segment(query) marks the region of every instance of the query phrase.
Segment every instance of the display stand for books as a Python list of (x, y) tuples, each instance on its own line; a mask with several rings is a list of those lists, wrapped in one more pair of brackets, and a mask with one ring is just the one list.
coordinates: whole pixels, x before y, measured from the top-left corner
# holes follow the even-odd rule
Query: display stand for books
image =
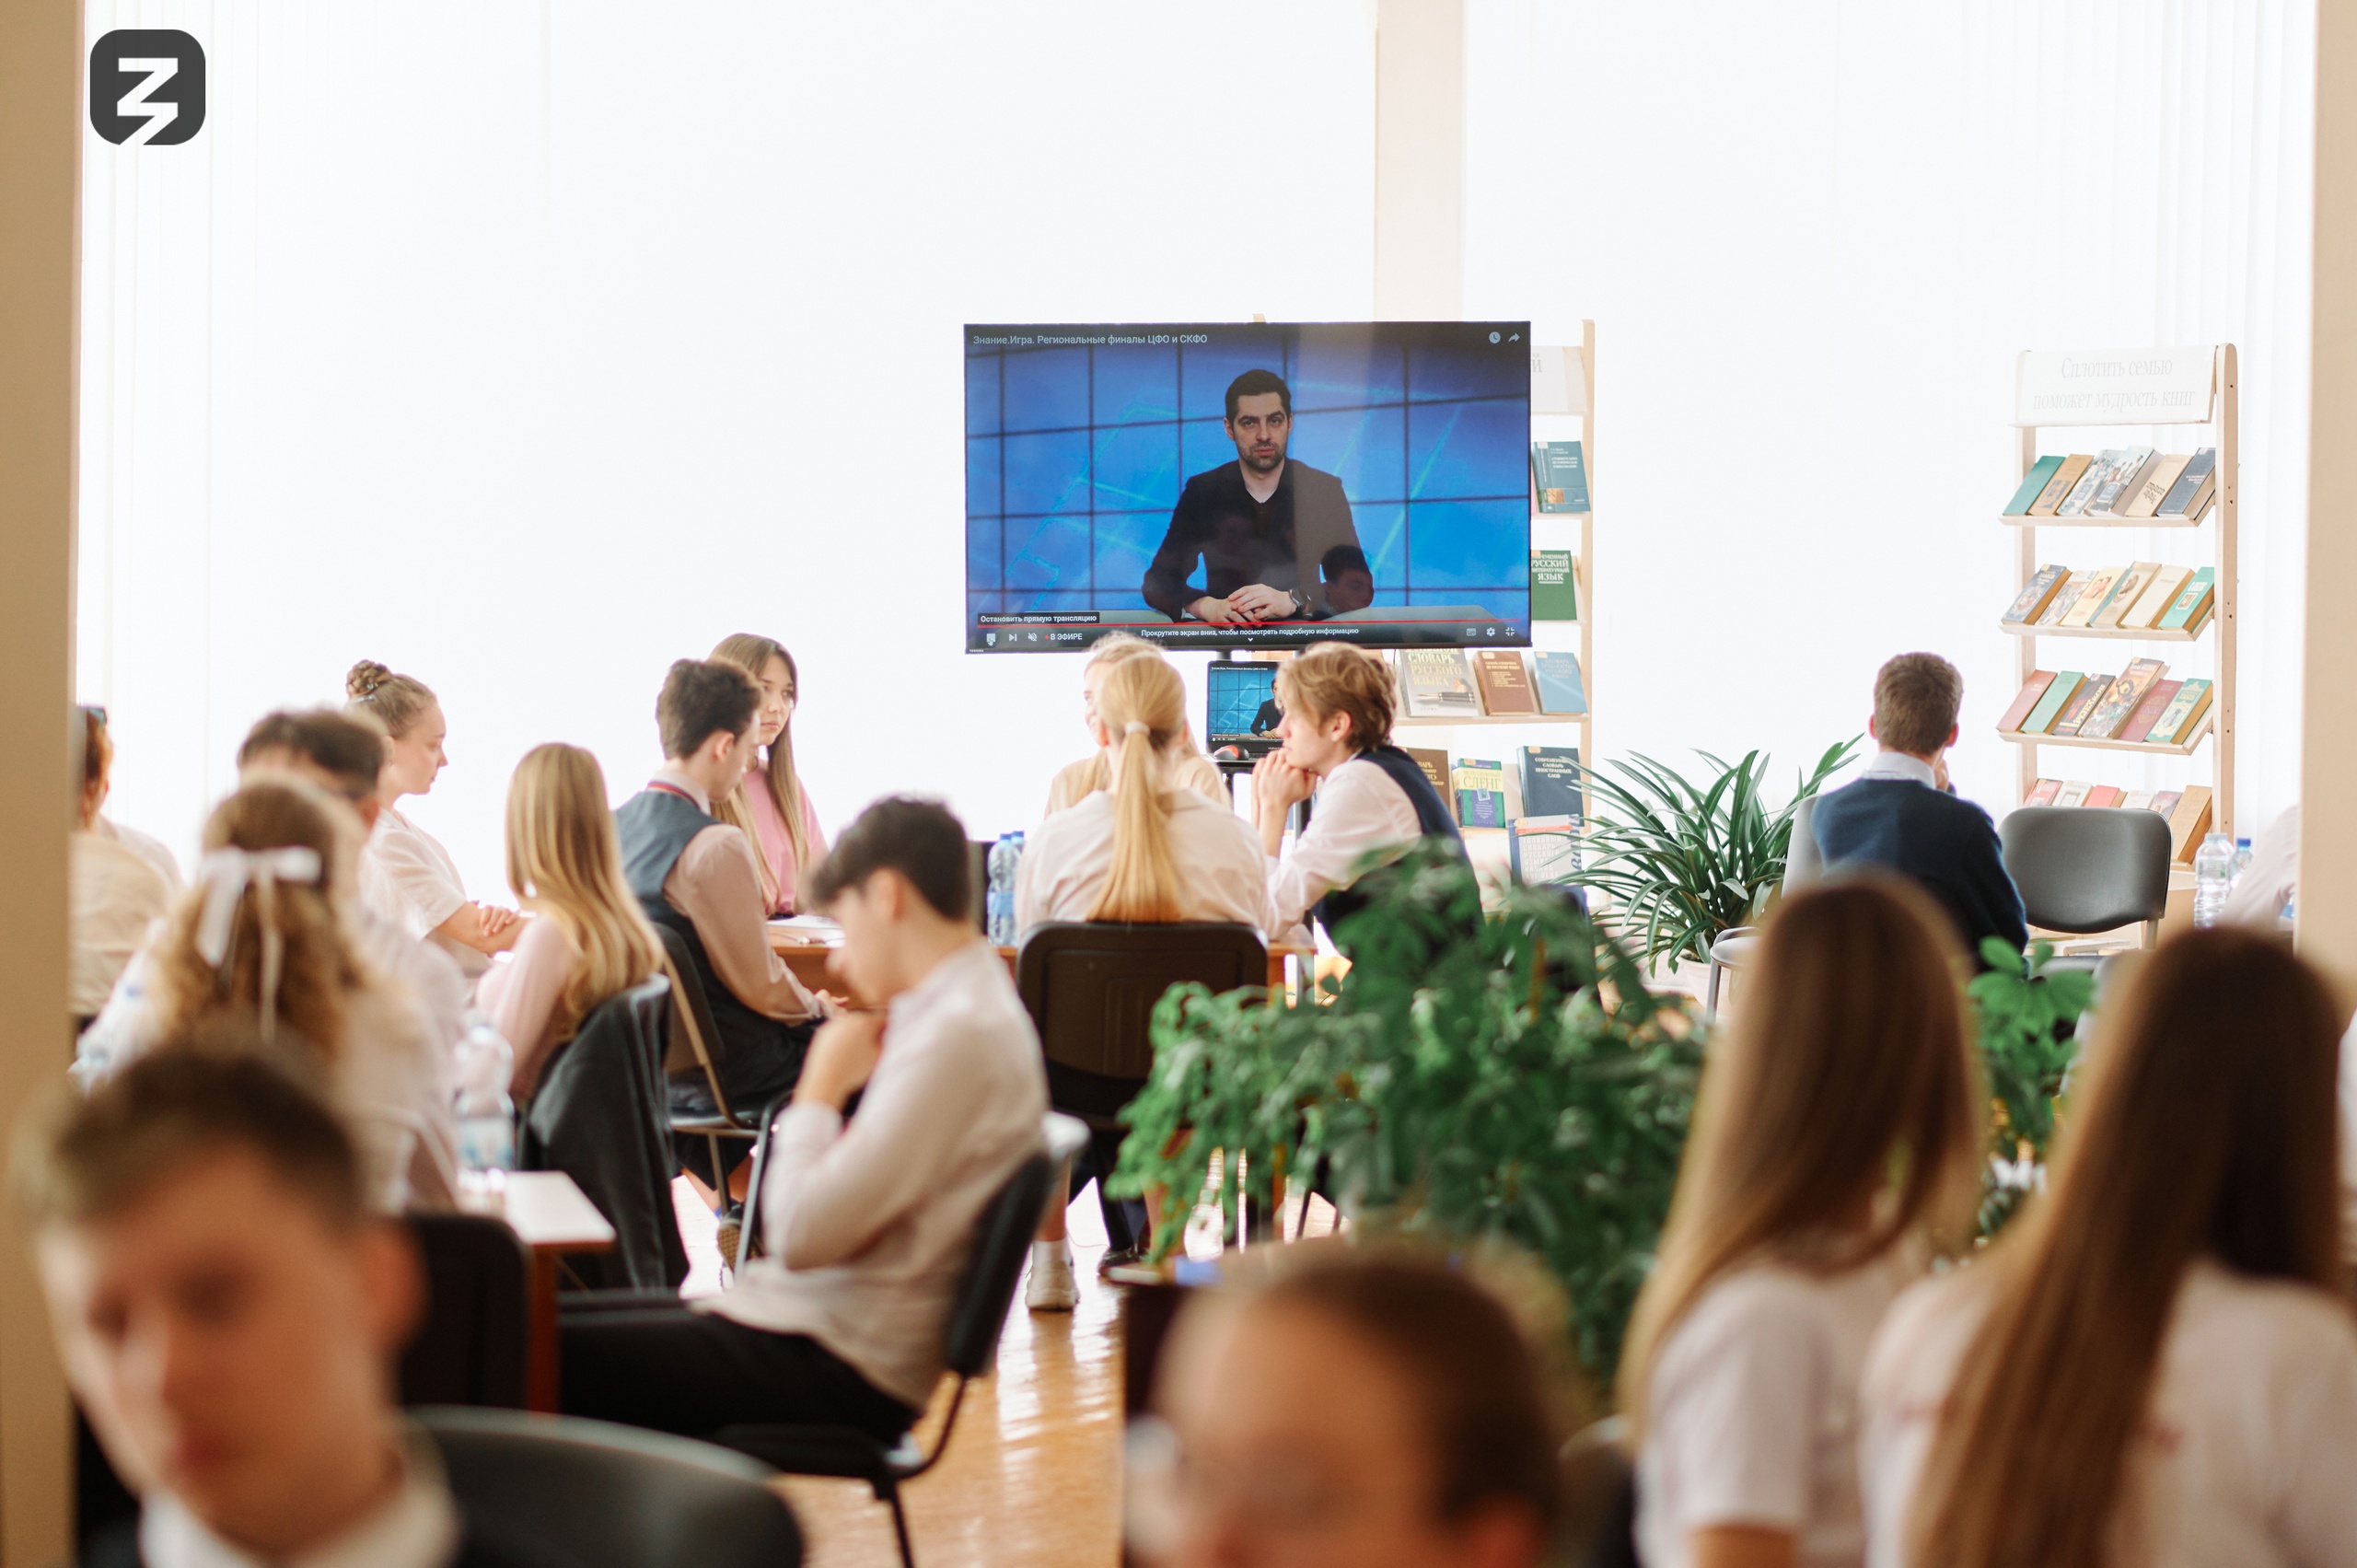
[[(1580, 714), (1535, 714), (1410, 716), (1402, 704), (1395, 727), (1446, 729), (1495, 726), (1579, 726), (1578, 748), (1583, 774), (1583, 819), (1586, 819), (1593, 797), (1585, 786), (1585, 771), (1594, 766), (1592, 722), (1596, 704), (1593, 645), (1594, 600), (1593, 511), (1596, 483), (1594, 423), (1595, 323), (1584, 319), (1579, 347), (1580, 407), (1575, 413), (1542, 412), (1534, 398), (1531, 433), (1534, 439), (1570, 438), (1576, 424), (1591, 509), (1574, 514), (1541, 514), (1532, 494), (1532, 549), (1573, 549), (1578, 614), (1576, 621), (1533, 621), (1532, 653), (1576, 648), (1586, 708)], [(1469, 829), (1465, 831), (1504, 841), (1504, 829)], [(1575, 522), (1576, 539), (1566, 537)], [(1540, 744), (1545, 737), (1533, 737), (1531, 744)]]
[(2168, 386), (2166, 351), (2155, 351), (2149, 359), (2069, 352), (2024, 351), (2018, 357), (2015, 424), (2019, 434), (2018, 485), (2040, 460), (2040, 432), (2089, 425), (2210, 425), (2215, 430), (2216, 466), (2212, 505), (2196, 517), (2001, 517), (2000, 523), (2016, 529), (2016, 590), (2039, 570), (2038, 535), (2041, 528), (2198, 528), (2216, 516), (2214, 610), (2195, 631), (2119, 630), (2024, 624), (2003, 627), (2017, 639), (2017, 682), (2026, 685), (2038, 667), (2038, 642), (2046, 638), (2092, 638), (2155, 643), (2195, 642), (2215, 631), (2215, 665), (2210, 709), (2192, 735), (2167, 744), (1998, 732), (2019, 748), (2017, 799), (2026, 799), (2039, 776), (2040, 747), (2069, 747), (2158, 756), (2190, 757), (2205, 738), (2212, 741), (2213, 829), (2232, 835), (2234, 818), (2237, 603), (2238, 424), (2236, 348), (2228, 343), (2212, 346), (2208, 398), (2192, 401), (2180, 384)]

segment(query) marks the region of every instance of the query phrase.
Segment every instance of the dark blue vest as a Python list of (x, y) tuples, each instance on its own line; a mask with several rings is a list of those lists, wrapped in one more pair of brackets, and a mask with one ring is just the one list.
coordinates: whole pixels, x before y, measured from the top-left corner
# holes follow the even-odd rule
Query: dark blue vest
[(717, 975), (692, 921), (668, 902), (661, 889), (678, 860), (697, 835), (718, 821), (684, 796), (665, 789), (648, 788), (615, 810), (625, 881), (649, 920), (683, 936), (721, 1040), (714, 1043), (725, 1087), (737, 1076), (725, 1068), (733, 1060), (749, 1068), (764, 1055), (787, 1049), (790, 1026), (755, 1011), (740, 1001)]
[[(1426, 839), (1445, 839), (1460, 859), (1467, 859), (1456, 818), (1417, 762), (1399, 749), (1387, 743), (1360, 753), (1360, 759), (1375, 763), (1405, 793), (1415, 812), (1420, 830)], [(1315, 907), (1316, 916), (1330, 935), (1344, 919), (1364, 908), (1369, 899), (1354, 887), (1331, 889)]]

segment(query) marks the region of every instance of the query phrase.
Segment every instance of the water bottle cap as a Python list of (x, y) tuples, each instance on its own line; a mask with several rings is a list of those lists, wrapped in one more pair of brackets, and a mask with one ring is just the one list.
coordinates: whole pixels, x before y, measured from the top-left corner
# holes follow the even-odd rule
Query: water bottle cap
[(2246, 837), (2238, 837), (2235, 840), (2237, 848), (2249, 848), (2252, 843), (2252, 839)]

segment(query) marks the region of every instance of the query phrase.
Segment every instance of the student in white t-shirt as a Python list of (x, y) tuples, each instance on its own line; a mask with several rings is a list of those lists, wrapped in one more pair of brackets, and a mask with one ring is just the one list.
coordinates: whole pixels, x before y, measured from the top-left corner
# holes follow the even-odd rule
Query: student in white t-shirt
[(1867, 1362), (1862, 1464), (1872, 1562), (1954, 1568), (2035, 1562), (2044, 1568), (2310, 1568), (2357, 1563), (2357, 1322), (2346, 1292), (2336, 1172), (2337, 1011), (2319, 976), (2270, 936), (2222, 926), (2180, 935), (2154, 952), (2101, 1029), (2073, 1096), (2049, 1183), (1998, 1245), (1974, 1264), (1912, 1291), (1893, 1308)]
[(468, 897), (455, 863), (443, 845), (395, 808), (401, 797), (426, 794), (447, 761), (443, 747), (448, 726), (434, 692), (414, 678), (393, 673), (381, 664), (362, 660), (347, 674), (348, 712), (365, 712), (382, 726), (389, 738), (380, 784), (381, 810), (361, 857), (358, 882), (363, 901), (417, 938), (434, 941), (455, 959), (470, 983), (489, 968), (490, 955), (512, 948), (524, 934), (516, 911), (474, 903)]
[(1980, 1080), (1967, 1044), (1957, 941), (1939, 908), (1908, 884), (1866, 877), (1825, 885), (1789, 900), (1767, 925), (1738, 1015), (1710, 1057), (1657, 1266), (1637, 1303), (1620, 1370), (1620, 1402), (1637, 1443), (1637, 1545), (1648, 1568), (1856, 1568), (1865, 1552), (1857, 1482), (1856, 1388), (1868, 1345), (1882, 1314), (1931, 1241), (1967, 1233), (1982, 1131)]

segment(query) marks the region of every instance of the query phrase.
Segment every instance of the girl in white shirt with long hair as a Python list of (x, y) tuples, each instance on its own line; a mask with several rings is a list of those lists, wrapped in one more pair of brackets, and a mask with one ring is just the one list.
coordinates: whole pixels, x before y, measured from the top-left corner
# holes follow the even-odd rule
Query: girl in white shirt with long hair
[(1637, 1439), (1638, 1550), (1648, 1568), (1853, 1568), (1864, 1557), (1856, 1442), (1858, 1378), (1876, 1324), (1934, 1236), (1960, 1244), (1968, 1235), (1981, 1139), (1983, 1093), (1968, 1042), (1960, 986), (1961, 953), (1945, 915), (1910, 884), (1864, 879), (1824, 886), (1791, 899), (1768, 923), (1732, 1029), (1713, 1049), (1656, 1266), (1638, 1299), (1620, 1365), (1620, 1404)]
[(1913, 1290), (1892, 1310), (1866, 1365), (1862, 1454), (1872, 1563), (1925, 1568), (2303, 1568), (2357, 1563), (2357, 1316), (2352, 1316), (2337, 1188), (2338, 1008), (2318, 974), (2270, 935), (2222, 927), (2182, 934), (2154, 951), (2096, 1032), (2059, 1140), (2049, 1184), (1980, 1260)]

